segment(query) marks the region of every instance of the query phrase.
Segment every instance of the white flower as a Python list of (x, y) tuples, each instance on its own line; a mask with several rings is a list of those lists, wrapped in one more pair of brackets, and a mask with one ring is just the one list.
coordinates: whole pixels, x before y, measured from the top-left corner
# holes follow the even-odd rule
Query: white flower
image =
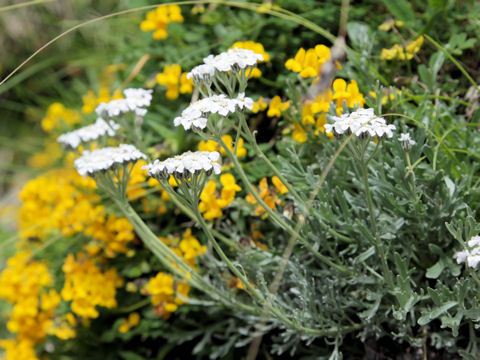
[(192, 69), (187, 75), (188, 79), (193, 78), (195, 83), (204, 82), (209, 82), (214, 75), (216, 71), (221, 72), (238, 71), (246, 69), (246, 68), (255, 66), (258, 62), (264, 60), (263, 55), (255, 53), (254, 51), (247, 49), (242, 49), (234, 48), (214, 56), (215, 55), (210, 55), (203, 59), (204, 63)]
[(189, 151), (163, 161), (155, 160), (154, 162), (142, 167), (144, 169), (148, 170), (148, 175), (157, 178), (168, 178), (170, 174), (180, 178), (185, 178), (191, 175), (200, 173), (201, 171), (205, 171), (208, 175), (212, 172), (219, 175), (221, 171), (221, 166), (218, 162), (220, 155), (217, 151), (212, 152), (204, 151), (191, 152)]
[(152, 99), (152, 94), (153, 90), (148, 90), (140, 88), (128, 88), (123, 91), (124, 94), (131, 107), (149, 107)]
[(469, 249), (457, 252), (455, 255), (458, 264), (466, 262), (467, 266), (475, 269), (480, 262), (480, 236), (472, 236), (472, 238), (467, 242)]
[(340, 116), (332, 116), (333, 124), (325, 124), (325, 131), (327, 134), (332, 133), (336, 135), (341, 135), (345, 134), (348, 135), (352, 133), (359, 137), (364, 137), (368, 136), (382, 138), (384, 137), (393, 138), (393, 132), (396, 128), (395, 125), (387, 124), (385, 119), (375, 115), (374, 110), (371, 108), (365, 109), (361, 108), (349, 114), (343, 114)]
[(225, 117), (232, 113), (236, 112), (239, 109), (249, 108), (250, 110), (253, 106), (253, 99), (246, 97), (244, 93), (240, 93), (237, 98), (233, 99), (227, 97), (224, 94), (216, 95), (199, 100), (191, 104), (185, 109), (182, 111), (181, 116), (174, 118), (174, 126), (183, 126), (186, 131), (192, 128), (196, 130), (204, 129), (207, 124), (209, 114), (218, 114)]
[(61, 135), (57, 138), (57, 142), (72, 148), (77, 148), (81, 143), (95, 140), (105, 135), (110, 136), (115, 136), (116, 131), (121, 127), (111, 119), (108, 123), (101, 118), (97, 118), (95, 123)]
[(412, 138), (411, 140), (410, 134), (406, 133), (401, 133), (400, 137), (398, 139), (401, 143), (402, 147), (404, 151), (409, 151), (411, 146), (415, 145), (416, 143)]
[(102, 103), (98, 105), (95, 111), (99, 115), (103, 117), (116, 117), (126, 113), (133, 112), (137, 116), (143, 117), (147, 111), (144, 107), (148, 107), (151, 103), (153, 90), (138, 89), (130, 88), (123, 91), (125, 98), (112, 100), (107, 103)]
[(80, 175), (91, 175), (96, 172), (100, 171), (104, 171), (109, 169), (116, 164), (123, 164), (131, 162), (135, 162), (140, 159), (146, 159), (146, 155), (139, 151), (135, 146), (128, 144), (122, 144), (118, 147), (107, 147), (98, 149), (91, 151), (84, 151), (80, 158), (76, 159), (74, 163), (77, 170)]

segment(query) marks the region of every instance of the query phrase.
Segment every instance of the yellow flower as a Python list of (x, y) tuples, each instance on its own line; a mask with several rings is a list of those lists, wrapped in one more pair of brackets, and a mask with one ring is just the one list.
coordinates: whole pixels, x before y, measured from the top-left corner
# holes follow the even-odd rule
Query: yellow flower
[(203, 215), (206, 220), (211, 220), (215, 218), (221, 217), (223, 215), (220, 204), (218, 202), (216, 195), (216, 184), (215, 180), (209, 180), (205, 186), (200, 196), (199, 210)]
[(65, 282), (61, 294), (62, 298), (66, 301), (71, 301), (71, 311), (84, 319), (95, 318), (99, 316), (96, 306), (101, 306), (109, 308), (113, 308), (117, 306), (117, 302), (115, 298), (116, 292), (116, 288), (123, 285), (123, 281), (118, 275), (115, 269), (112, 269), (103, 271), (90, 259), (85, 254), (79, 253), (76, 261), (73, 254), (69, 254), (66, 258), (62, 269), (65, 274)]
[(151, 299), (152, 304), (155, 306), (155, 311), (159, 316), (163, 316), (166, 320), (170, 315), (170, 314), (178, 309), (178, 305), (184, 303), (181, 301), (177, 301), (176, 295), (180, 295), (184, 298), (188, 298), (189, 286), (181, 283), (176, 284), (172, 276), (168, 274), (160, 272), (155, 278), (150, 279), (146, 287), (147, 293), (153, 295)]
[[(198, 147), (198, 151), (218, 151), (222, 154), (226, 154), (226, 150), (222, 147), (221, 147), (219, 143), (212, 140), (205, 141), (200, 141)], [(244, 140), (241, 138), (239, 138), (236, 155), (238, 157), (242, 157), (247, 155), (247, 151), (244, 147)], [(222, 140), (232, 153), (234, 149), (233, 140), (231, 136), (227, 134), (227, 135), (222, 136)]]
[(412, 59), (417, 52), (419, 52), (424, 40), (424, 36), (420, 36), (420, 37), (413, 41), (408, 42), (405, 47), (399, 46), (401, 45), (396, 44), (390, 49), (382, 49), (381, 55), (381, 59), (386, 60), (392, 60), (396, 59), (403, 60), (408, 60)]
[(223, 214), (222, 209), (230, 205), (233, 201), (237, 192), (241, 191), (241, 188), (236, 184), (234, 176), (231, 174), (224, 174), (220, 177), (220, 181), (223, 187), (219, 198), (216, 186), (216, 180), (211, 180), (207, 183), (202, 192), (200, 198), (199, 210), (203, 215), (206, 220), (211, 220), (222, 216)]
[(207, 249), (206, 246), (201, 245), (199, 241), (191, 234), (191, 229), (187, 229), (183, 236), (183, 237), (179, 244), (179, 247), (183, 254), (183, 257), (187, 260), (192, 259), (202, 254), (206, 253)]
[(271, 101), (267, 112), (267, 116), (269, 117), (273, 117), (277, 116), (280, 117), (282, 112), (288, 109), (290, 105), (289, 101), (285, 102), (282, 102), (280, 97), (279, 96), (275, 96)]
[(221, 193), (221, 197), (219, 201), (220, 206), (223, 208), (231, 204), (235, 198), (236, 192), (242, 191), (241, 187), (236, 184), (234, 176), (231, 174), (224, 174), (220, 176), (220, 181), (223, 187)]
[[(299, 73), (301, 77), (308, 78), (317, 76), (321, 74), (322, 68), (325, 63), (331, 59), (331, 53), (329, 48), (324, 45), (316, 45), (315, 48), (307, 49), (300, 48), (294, 58), (288, 59), (285, 64), (286, 68), (294, 72)], [(337, 68), (340, 68), (340, 64), (337, 62)]]
[(305, 130), (298, 122), (295, 121), (293, 122), (294, 130), (292, 133), (292, 138), (296, 141), (300, 143), (303, 143), (307, 141), (307, 134)]
[(418, 53), (423, 43), (424, 39), (424, 38), (422, 35), (415, 40), (414, 41), (409, 43), (405, 48), (406, 52), (410, 54), (413, 54)]
[(288, 193), (288, 189), (287, 188), (276, 175), (272, 177), (272, 182), (274, 185), (277, 192), (281, 194), (284, 194)]
[(66, 108), (65, 106), (60, 103), (54, 103), (49, 106), (47, 110), (46, 115), (41, 121), (41, 126), (47, 133), (51, 133), (53, 131), (60, 132), (64, 132), (72, 129), (73, 126), (81, 122), (82, 118), (79, 113), (74, 110)]
[(404, 23), (403, 21), (397, 21), (393, 19), (387, 19), (387, 20), (382, 23), (382, 24), (378, 26), (378, 30), (384, 31), (388, 31), (392, 29), (394, 26), (401, 27), (405, 24)]
[[(277, 194), (269, 189), (268, 182), (266, 176), (260, 180), (258, 194), (260, 197), (266, 204), (270, 209), (275, 209), (276, 205), (280, 203)], [(254, 212), (254, 215), (258, 216), (266, 213), (266, 211), (260, 204)], [(249, 193), (246, 198), (247, 202), (251, 204), (256, 204), (257, 202), (253, 194)]]
[(180, 64), (171, 64), (164, 67), (163, 73), (157, 74), (156, 78), (158, 83), (167, 87), (166, 97), (173, 100), (179, 97), (179, 93), (191, 93), (193, 90), (193, 80), (186, 77), (187, 73), (182, 73)]
[(263, 97), (260, 97), (257, 101), (253, 103), (253, 106), (251, 110), (252, 113), (258, 113), (258, 112), (266, 110), (268, 106), (268, 103), (264, 101)]
[[(260, 43), (259, 43), (252, 41), (238, 41), (233, 44), (230, 48), (231, 49), (237, 48), (242, 49), (246, 49), (251, 50), (258, 54), (262, 55), (264, 60), (262, 61), (257, 61), (260, 62), (270, 62), (270, 58), (269, 54), (265, 51), (264, 46)], [(262, 74), (260, 70), (256, 67), (255, 66), (250, 74), (250, 77), (256, 78), (261, 76)]]
[(154, 40), (164, 39), (168, 37), (167, 29), (167, 25), (172, 22), (183, 22), (183, 18), (181, 14), (181, 8), (177, 5), (162, 5), (146, 14), (146, 18), (140, 25), (140, 29), (147, 32), (150, 31), (154, 31), (153, 36)]
[(39, 360), (35, 353), (34, 343), (27, 339), (9, 339), (7, 340), (0, 340), (0, 345), (5, 351), (3, 360)]
[(111, 97), (108, 87), (101, 87), (97, 97), (94, 92), (90, 90), (82, 98), (83, 102), (82, 111), (85, 114), (89, 114), (95, 111), (96, 107), (103, 102), (107, 103), (112, 100), (117, 99), (124, 98), (120, 90), (115, 91)]

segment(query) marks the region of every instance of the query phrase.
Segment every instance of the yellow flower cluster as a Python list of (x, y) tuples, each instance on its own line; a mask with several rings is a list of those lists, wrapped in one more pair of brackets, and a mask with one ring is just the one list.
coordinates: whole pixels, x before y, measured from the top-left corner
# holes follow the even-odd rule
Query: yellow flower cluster
[(115, 298), (116, 292), (116, 288), (123, 285), (123, 281), (114, 269), (103, 271), (84, 253), (79, 253), (76, 260), (74, 254), (69, 254), (65, 260), (62, 269), (65, 275), (65, 282), (61, 294), (62, 298), (66, 301), (72, 301), (71, 306), (71, 310), (77, 315), (85, 319), (96, 318), (100, 315), (95, 306), (101, 306), (109, 308), (113, 308), (117, 306), (117, 302)]
[(11, 339), (6, 340), (0, 340), (0, 347), (4, 349), (5, 353), (2, 360), (39, 360), (35, 353), (34, 345), (31, 341), (27, 340)]
[(77, 321), (75, 317), (72, 313), (68, 313), (64, 315), (57, 317), (54, 321), (50, 329), (49, 328), (49, 333), (54, 335), (58, 337), (59, 339), (66, 340), (74, 338), (76, 335), (75, 327), (77, 326)]
[(166, 273), (160, 272), (154, 278), (150, 279), (146, 287), (147, 294), (152, 295), (151, 301), (155, 308), (155, 313), (159, 316), (163, 316), (164, 319), (168, 319), (171, 313), (175, 312), (178, 308), (178, 306), (184, 304), (190, 290), (190, 288), (187, 284), (176, 282), (172, 276), (172, 275)]
[[(238, 41), (233, 44), (230, 48), (231, 49), (237, 48), (242, 49), (246, 49), (251, 50), (256, 53), (262, 55), (264, 60), (258, 62), (270, 62), (270, 55), (266, 52), (265, 51), (264, 46), (260, 43), (259, 43), (252, 41)], [(252, 78), (257, 78), (261, 76), (262, 74), (261, 70), (256, 67), (254, 68), (253, 68), (250, 74), (251, 79)]]
[(252, 111), (250, 112), (255, 113), (266, 110), (268, 107), (267, 116), (270, 117), (276, 117), (274, 116), (280, 117), (283, 112), (290, 108), (290, 101), (282, 102), (280, 96), (275, 96), (270, 100), (265, 101), (264, 97), (260, 97), (257, 101), (253, 103)]
[(237, 192), (241, 191), (241, 188), (236, 184), (234, 176), (231, 174), (224, 174), (220, 176), (220, 182), (222, 185), (222, 189), (219, 195), (216, 188), (217, 184), (215, 180), (210, 180), (205, 186), (200, 196), (199, 210), (203, 215), (206, 220), (211, 220), (222, 216), (223, 214), (222, 209), (230, 205), (233, 201)]
[(282, 112), (286, 111), (290, 106), (290, 101), (282, 102), (280, 97), (279, 96), (275, 96), (271, 101), (267, 112), (267, 116), (270, 117), (276, 117), (274, 116), (280, 117)]
[(183, 18), (180, 7), (177, 5), (161, 5), (146, 14), (146, 18), (140, 25), (140, 29), (145, 32), (154, 31), (153, 35), (153, 39), (157, 40), (164, 39), (168, 37), (167, 29), (167, 25), (172, 22), (183, 22)]
[[(198, 145), (198, 151), (217, 151), (221, 153), (221, 154), (225, 154), (226, 152), (225, 150), (219, 143), (212, 140), (206, 141), (200, 141)], [(236, 156), (241, 157), (246, 156), (247, 152), (246, 148), (244, 146), (244, 140), (241, 138), (239, 138), (237, 147)], [(232, 136), (228, 135), (222, 136), (222, 140), (232, 153), (234, 148)]]
[(45, 117), (41, 121), (41, 126), (48, 134), (54, 131), (59, 132), (63, 132), (70, 129), (74, 125), (78, 124), (82, 121), (82, 117), (77, 111), (70, 109), (66, 108), (63, 104), (57, 102), (50, 105), (47, 110)]
[(187, 229), (183, 234), (181, 238), (172, 236), (166, 237), (160, 237), (160, 240), (170, 247), (171, 249), (191, 267), (195, 269), (196, 262), (196, 258), (203, 254), (207, 252), (207, 248), (199, 242), (199, 240), (192, 235), (191, 229)]
[[(289, 191), (277, 176), (273, 176), (271, 180), (274, 186), (274, 190), (269, 188), (268, 182), (266, 177), (261, 179), (259, 183), (259, 189), (257, 190), (260, 197), (267, 205), (270, 209), (275, 209), (277, 205), (281, 205), (281, 201), (278, 196), (279, 194), (281, 195), (285, 194)], [(266, 210), (260, 205), (255, 209), (254, 215), (259, 216), (266, 213)], [(251, 204), (257, 204), (257, 201), (253, 195), (254, 194), (249, 193), (246, 198), (247, 202)]]
[[(318, 76), (321, 72), (323, 65), (324, 64), (331, 59), (331, 54), (330, 50), (327, 46), (323, 45), (316, 45), (315, 48), (306, 49), (300, 48), (294, 58), (288, 59), (285, 64), (286, 68), (294, 72), (299, 73), (302, 78), (308, 78)], [(337, 68), (341, 67), (337, 61)]]
[(424, 41), (424, 37), (420, 36), (415, 40), (410, 42), (404, 46), (396, 44), (390, 49), (383, 48), (381, 54), (381, 59), (386, 60), (392, 60), (396, 59), (401, 60), (411, 60), (417, 52), (418, 53)]
[[(20, 234), (23, 239), (36, 239), (43, 240), (54, 231), (58, 231), (65, 236), (69, 236), (82, 232), (93, 239), (87, 247), (89, 253), (93, 254), (103, 249), (108, 257), (113, 257), (117, 253), (125, 253), (127, 244), (134, 239), (133, 226), (124, 218), (118, 218), (114, 215), (107, 215), (104, 206), (98, 205), (101, 199), (92, 191), (97, 187), (91, 178), (81, 177), (75, 170), (61, 169), (36, 178), (28, 182), (19, 194), (22, 204), (19, 214), (19, 222)], [(139, 167), (136, 172), (142, 172)], [(143, 182), (145, 178), (142, 171)]]
[(169, 99), (178, 99), (179, 93), (184, 94), (188, 93), (192, 93), (194, 84), (192, 79), (187, 79), (187, 72), (182, 72), (180, 64), (172, 64), (170, 65), (166, 65), (162, 73), (157, 74), (156, 79), (159, 84), (167, 87), (166, 97)]
[(266, 110), (268, 106), (268, 101), (267, 103), (261, 95), (258, 100), (253, 103), (253, 106), (251, 110), (252, 113), (258, 113), (258, 112)]
[(387, 31), (391, 30), (394, 26), (399, 27), (400, 27), (404, 26), (404, 22), (393, 19), (387, 19), (387, 20), (382, 23), (382, 24), (378, 26), (378, 30), (385, 31)]
[(82, 98), (83, 102), (82, 111), (85, 114), (89, 114), (95, 111), (96, 107), (103, 102), (107, 103), (108, 102), (115, 99), (119, 99), (124, 98), (120, 90), (116, 90), (111, 96), (110, 92), (109, 87), (103, 86), (99, 89), (98, 96), (90, 89)]
[(121, 320), (121, 324), (118, 330), (119, 330), (120, 333), (125, 333), (129, 331), (132, 328), (138, 325), (140, 321), (141, 318), (139, 313), (135, 312), (129, 314), (128, 318), (122, 318)]
[(6, 359), (36, 359), (33, 346), (44, 341), (52, 324), (54, 313), (60, 302), (60, 296), (54, 289), (44, 289), (52, 284), (52, 279), (45, 264), (39, 261), (33, 260), (30, 252), (19, 252), (7, 261), (7, 266), (0, 275), (0, 297), (10, 302), (13, 306), (7, 326), (8, 331), (17, 335), (16, 339), (0, 341), (0, 346), (6, 350)]
[(353, 80), (348, 84), (344, 79), (336, 79), (333, 83), (333, 91), (330, 89), (316, 98), (314, 102), (305, 104), (302, 109), (302, 117), (301, 124), (295, 121), (293, 125), (294, 129), (292, 133), (292, 138), (297, 142), (302, 143), (307, 141), (307, 133), (313, 131), (314, 135), (318, 136), (320, 132), (324, 133), (324, 126), (326, 123), (326, 117), (332, 102), (335, 102), (337, 115), (342, 114), (344, 102), (350, 108), (363, 106), (365, 102), (364, 96), (360, 93), (357, 82)]

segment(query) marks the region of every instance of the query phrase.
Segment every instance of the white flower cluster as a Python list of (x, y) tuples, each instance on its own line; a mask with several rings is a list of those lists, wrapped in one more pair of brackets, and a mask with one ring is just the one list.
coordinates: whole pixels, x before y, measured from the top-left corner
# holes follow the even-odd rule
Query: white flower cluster
[(231, 113), (234, 113), (237, 109), (252, 109), (253, 105), (253, 100), (247, 96), (246, 98), (244, 93), (240, 93), (236, 98), (232, 99), (223, 94), (218, 95), (214, 95), (210, 97), (204, 98), (193, 103), (184, 110), (182, 112), (181, 116), (174, 118), (174, 125), (177, 126), (182, 125), (186, 131), (192, 128), (195, 130), (205, 129), (207, 123), (209, 114), (218, 114), (223, 116), (227, 116)]
[(145, 108), (151, 104), (153, 90), (137, 89), (130, 88), (124, 90), (125, 99), (116, 99), (109, 102), (98, 105), (95, 111), (99, 116), (107, 118), (119, 116), (125, 113), (131, 112), (140, 117), (144, 117), (147, 111)]
[(409, 151), (411, 146), (415, 145), (416, 143), (410, 136), (410, 134), (406, 133), (401, 133), (401, 134), (398, 139), (401, 143), (402, 147), (404, 151)]
[(146, 155), (139, 151), (135, 146), (128, 144), (122, 144), (117, 147), (108, 147), (97, 149), (93, 151), (89, 151), (85, 150), (79, 158), (75, 160), (74, 164), (79, 174), (84, 176), (87, 175), (91, 175), (96, 172), (108, 170), (116, 164), (123, 164), (136, 161), (140, 159), (146, 159)]
[(95, 123), (61, 135), (57, 138), (57, 142), (69, 147), (73, 148), (77, 148), (81, 143), (95, 140), (105, 135), (110, 136), (115, 136), (116, 131), (121, 127), (111, 119), (108, 123), (103, 119), (98, 117)]
[(455, 253), (456, 260), (458, 264), (466, 262), (467, 266), (475, 269), (480, 261), (480, 236), (477, 235), (472, 237), (468, 242), (469, 250), (465, 250)]
[(264, 60), (263, 55), (258, 54), (251, 50), (234, 48), (215, 56), (211, 55), (203, 59), (204, 63), (192, 69), (187, 75), (188, 79), (193, 78), (194, 82), (196, 83), (210, 80), (214, 75), (216, 71), (220, 72), (239, 71), (256, 65), (260, 61)]
[(220, 158), (219, 152), (198, 151), (194, 152), (189, 151), (163, 161), (155, 160), (154, 162), (142, 167), (144, 169), (148, 170), (148, 175), (153, 177), (167, 179), (170, 175), (174, 175), (179, 178), (186, 178), (191, 175), (205, 171), (208, 175), (212, 172), (219, 175), (221, 171), (221, 165), (217, 162)]
[(395, 125), (387, 124), (384, 118), (376, 116), (372, 108), (365, 109), (361, 108), (349, 114), (343, 114), (340, 116), (333, 116), (334, 124), (325, 124), (325, 131), (327, 134), (332, 133), (335, 135), (347, 135), (354, 134), (359, 137), (363, 137), (368, 136), (381, 138), (385, 137), (392, 138), (394, 133), (392, 131), (396, 129)]

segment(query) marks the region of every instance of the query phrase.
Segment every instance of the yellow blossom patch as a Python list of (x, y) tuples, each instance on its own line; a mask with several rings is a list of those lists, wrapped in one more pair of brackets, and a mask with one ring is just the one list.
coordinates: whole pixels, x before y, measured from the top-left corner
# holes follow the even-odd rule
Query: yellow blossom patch
[(77, 111), (70, 109), (66, 108), (63, 104), (57, 102), (50, 105), (47, 110), (45, 117), (41, 121), (41, 125), (43, 129), (48, 133), (55, 132), (59, 132), (59, 133), (71, 130), (74, 125), (78, 124), (82, 121), (82, 117)]
[[(267, 178), (265, 177), (260, 180), (258, 189), (256, 189), (260, 197), (266, 204), (270, 209), (276, 209), (276, 206), (282, 204), (282, 200), (277, 196), (283, 194), (284, 194), (288, 191), (284, 185), (277, 176), (274, 181), (272, 177), (272, 182), (274, 186), (273, 190), (269, 187)], [(266, 210), (260, 205), (254, 211), (255, 216), (266, 215)], [(254, 205), (258, 203), (256, 199), (252, 193), (249, 193), (246, 197), (247, 202)]]
[[(200, 141), (198, 145), (198, 151), (217, 151), (225, 155), (226, 151), (218, 142), (211, 140), (205, 141)], [(244, 142), (243, 138), (239, 138), (236, 154), (237, 157), (241, 157), (246, 156), (247, 152), (246, 148), (244, 146)], [(227, 134), (227, 135), (222, 136), (222, 140), (229, 149), (233, 152), (234, 148), (233, 140), (231, 136)]]
[(176, 282), (170, 274), (160, 272), (153, 278), (151, 278), (146, 286), (146, 292), (150, 295), (152, 295), (151, 301), (155, 308), (155, 312), (158, 316), (162, 316), (164, 319), (168, 319), (171, 313), (175, 312), (178, 308), (178, 305), (185, 303), (185, 299), (187, 299), (190, 288), (187, 284)]
[(79, 253), (76, 260), (73, 254), (68, 255), (62, 267), (65, 277), (65, 282), (61, 294), (64, 301), (71, 301), (71, 311), (82, 318), (89, 319), (98, 317), (99, 313), (96, 307), (100, 306), (109, 308), (113, 308), (117, 306), (117, 302), (115, 298), (117, 288), (123, 285), (123, 280), (120, 278), (115, 269), (101, 270), (85, 253)]
[(274, 116), (280, 117), (282, 112), (286, 111), (290, 106), (290, 102), (289, 101), (283, 102), (279, 96), (275, 96), (271, 101), (267, 112), (267, 116), (270, 117), (276, 117)]
[(174, 22), (184, 22), (180, 7), (177, 5), (161, 5), (146, 14), (146, 18), (140, 25), (140, 30), (147, 32), (153, 31), (153, 39), (158, 40), (168, 38), (167, 27), (168, 24)]
[[(302, 48), (300, 48), (294, 58), (288, 59), (285, 64), (286, 68), (294, 72), (298, 73), (303, 78), (308, 78), (315, 77), (321, 74), (322, 68), (325, 63), (331, 59), (331, 53), (329, 48), (324, 45), (319, 44), (312, 48), (306, 50)], [(337, 63), (337, 68), (341, 67), (339, 63)]]
[[(21, 350), (30, 353), (29, 349), (45, 340), (53, 321), (55, 311), (60, 303), (60, 295), (53, 289), (48, 289), (52, 282), (47, 266), (42, 262), (32, 259), (31, 252), (18, 252), (7, 261), (7, 267), (0, 273), (0, 298), (4, 299), (13, 305), (9, 318), (6, 324), (8, 331), (17, 335), (19, 342), (12, 340), (19, 347), (25, 347)], [(0, 346), (5, 348), (7, 354), (22, 356), (16, 353), (13, 348), (10, 348), (11, 342), (2, 341)]]
[(220, 194), (217, 190), (217, 184), (215, 180), (210, 180), (204, 188), (200, 196), (199, 210), (203, 215), (206, 220), (210, 220), (221, 217), (223, 214), (222, 210), (230, 205), (234, 200), (237, 192), (241, 191), (241, 188), (236, 184), (234, 176), (231, 174), (222, 174), (220, 178), (220, 182), (223, 186)]
[(268, 107), (268, 103), (264, 101), (264, 98), (262, 97), (261, 96), (258, 100), (253, 103), (253, 106), (251, 110), (252, 113), (258, 113), (258, 112), (266, 110)]
[(408, 42), (405, 46), (403, 46), (396, 44), (390, 49), (383, 48), (381, 54), (381, 59), (386, 60), (396, 60), (394, 59), (403, 60), (411, 60), (418, 51), (419, 53), (425, 37), (421, 36), (416, 39), (416, 40)]
[(173, 100), (178, 98), (179, 94), (192, 93), (193, 89), (193, 79), (187, 79), (187, 72), (182, 72), (180, 64), (172, 64), (170, 65), (166, 65), (162, 73), (157, 74), (156, 79), (159, 84), (167, 87), (166, 97)]
[(98, 95), (91, 90), (88, 91), (82, 98), (83, 103), (82, 110), (83, 114), (89, 114), (95, 111), (96, 107), (102, 102), (107, 103), (115, 99), (119, 99), (123, 98), (121, 91), (117, 90), (110, 96), (110, 91), (108, 87), (101, 87), (98, 92)]

